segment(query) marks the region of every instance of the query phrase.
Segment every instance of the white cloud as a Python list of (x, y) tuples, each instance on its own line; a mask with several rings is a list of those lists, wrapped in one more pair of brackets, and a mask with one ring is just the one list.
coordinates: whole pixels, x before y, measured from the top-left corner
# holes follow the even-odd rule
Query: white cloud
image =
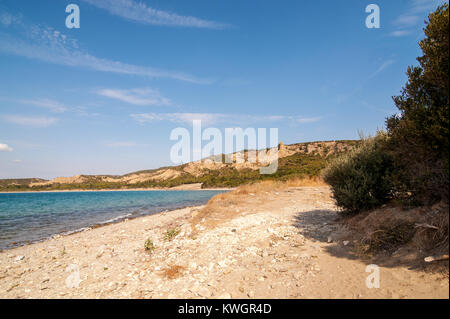
[(162, 96), (159, 91), (148, 88), (142, 89), (134, 89), (126, 90), (110, 89), (106, 89), (98, 90), (96, 94), (110, 98), (119, 100), (130, 104), (144, 106), (166, 106), (171, 105), (170, 100)]
[(2, 117), (6, 121), (10, 123), (15, 124), (26, 126), (37, 127), (47, 127), (56, 123), (59, 120), (56, 118), (48, 117), (42, 116), (44, 117), (33, 117), (29, 116), (11, 115), (6, 115)]
[(415, 13), (421, 13), (425, 11), (429, 11), (434, 10), (436, 9), (438, 5), (441, 5), (445, 3), (448, 3), (448, 0), (411, 0), (411, 5), (410, 12), (414, 14)]
[(200, 120), (204, 123), (212, 124), (220, 121), (227, 117), (226, 115), (218, 113), (142, 113), (138, 114), (131, 114), (130, 116), (138, 122), (142, 124), (147, 123), (159, 121), (167, 121), (179, 123), (192, 123), (193, 120)]
[(6, 144), (1, 144), (0, 142), (0, 152), (12, 152), (13, 150), (10, 146)]
[(176, 123), (191, 124), (195, 120), (200, 120), (205, 124), (209, 125), (214, 124), (221, 123), (229, 125), (237, 124), (246, 125), (250, 123), (263, 122), (292, 121), (296, 123), (311, 123), (319, 121), (321, 117), (313, 117), (309, 118), (297, 116), (262, 115), (234, 114), (212, 113), (138, 113), (129, 115), (140, 124), (149, 123), (160, 121), (167, 121)]
[(165, 11), (159, 10), (149, 7), (144, 2), (137, 2), (133, 0), (81, 0), (92, 5), (105, 10), (111, 14), (119, 16), (123, 18), (144, 24), (167, 26), (190, 27), (198, 28), (221, 29), (228, 27), (226, 24), (205, 20), (190, 16), (183, 16)]
[(55, 113), (61, 113), (66, 112), (69, 108), (63, 104), (57, 101), (49, 99), (37, 99), (33, 100), (21, 100), (18, 102), (25, 104), (29, 104), (41, 107), (46, 108)]
[(321, 117), (302, 118), (300, 116), (299, 118), (295, 118), (295, 120), (299, 123), (313, 123), (321, 120)]
[(405, 14), (398, 17), (397, 18), (393, 23), (394, 25), (399, 27), (401, 28), (405, 28), (409, 27), (414, 26), (420, 21), (420, 17), (416, 15), (413, 15)]
[(120, 142), (116, 142), (106, 143), (106, 146), (111, 147), (132, 147), (137, 146), (137, 144), (136, 142), (128, 141), (124, 141)]
[(14, 26), (21, 30), (23, 37), (19, 38), (0, 31), (0, 52), (43, 61), (55, 64), (68, 66), (85, 68), (98, 71), (122, 74), (135, 75), (153, 78), (166, 78), (201, 84), (210, 84), (212, 81), (208, 79), (201, 79), (191, 75), (180, 72), (163, 70), (145, 66), (134, 65), (108, 59), (99, 58), (79, 49), (77, 41), (69, 38), (60, 32), (49, 27), (45, 28), (35, 25), (31, 26), (27, 26), (20, 22)]
[(397, 17), (392, 23), (396, 30), (392, 31), (389, 35), (395, 37), (407, 36), (413, 33), (418, 30), (420, 26), (422, 26), (424, 21), (430, 12), (435, 10), (437, 6), (449, 2), (442, 0), (409, 0), (409, 8), (402, 14)]

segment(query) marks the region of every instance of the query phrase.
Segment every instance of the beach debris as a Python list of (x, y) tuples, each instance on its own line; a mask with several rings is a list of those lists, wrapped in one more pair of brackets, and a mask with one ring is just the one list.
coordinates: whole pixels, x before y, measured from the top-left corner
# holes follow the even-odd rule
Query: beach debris
[(299, 257), (299, 258), (304, 259), (309, 259), (312, 257), (310, 255), (306, 253), (302, 253)]
[(418, 227), (426, 228), (430, 229), (439, 230), (439, 228), (435, 226), (425, 223), (420, 223), (422, 224), (415, 224), (415, 228), (420, 228)]
[(425, 258), (424, 259), (425, 262), (431, 262), (438, 261), (449, 260), (449, 255), (441, 255), (439, 256), (429, 256)]
[(210, 290), (205, 287), (199, 289), (198, 294), (202, 297), (206, 297), (204, 298), (210, 297), (212, 296), (212, 292), (211, 294)]
[(333, 241), (331, 236), (328, 236), (327, 241), (329, 243), (331, 243)]
[(25, 257), (26, 256), (20, 255), (19, 256), (15, 256), (17, 257), (13, 260), (16, 262), (23, 260)]
[(218, 299), (231, 299), (232, 297), (232, 295), (230, 293), (226, 292), (224, 293), (222, 293), (219, 297), (218, 295)]
[(349, 244), (349, 241), (343, 241), (343, 245), (346, 246)]
[(119, 285), (117, 282), (110, 282), (108, 285), (108, 287), (109, 291), (113, 291), (117, 289)]
[(19, 285), (20, 284), (16, 283), (12, 285), (5, 291), (9, 292), (13, 289), (19, 286)]
[(302, 274), (301, 272), (297, 272), (293, 274), (294, 279), (299, 280), (302, 278)]

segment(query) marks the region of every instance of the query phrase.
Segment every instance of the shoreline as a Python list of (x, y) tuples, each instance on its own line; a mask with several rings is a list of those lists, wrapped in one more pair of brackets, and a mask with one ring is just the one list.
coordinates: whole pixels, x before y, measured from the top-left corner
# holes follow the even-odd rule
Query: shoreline
[[(212, 195), (206, 202), (200, 201), (189, 203), (182, 203), (169, 205), (165, 207), (157, 207), (154, 211), (150, 211), (140, 214), (135, 214), (130, 211), (126, 213), (104, 220), (94, 222), (93, 220), (91, 223), (87, 222), (84, 226), (76, 228), (74, 227), (68, 227), (69, 229), (53, 232), (46, 235), (42, 233), (43, 237), (37, 238), (30, 240), (18, 239), (6, 243), (4, 247), (0, 247), (0, 252), (25, 246), (30, 245), (48, 240), (50, 240), (55, 237), (68, 236), (88, 230), (94, 229), (113, 224), (119, 223), (125, 220), (132, 220), (138, 218), (162, 214), (169, 212), (187, 208), (194, 209), (206, 204), (214, 195)], [(138, 189), (126, 190), (118, 189), (116, 190), (85, 190), (79, 191), (75, 190), (67, 191), (58, 190), (50, 191), (44, 191), (44, 193), (59, 193), (108, 192), (108, 191), (115, 192), (125, 192), (127, 191), (132, 192), (137, 191), (141, 192), (150, 191), (206, 191), (211, 191), (220, 193), (228, 191), (231, 189)], [(33, 192), (17, 192), (13, 194), (36, 193), (42, 193), (38, 191)]]
[(65, 231), (53, 234), (41, 239), (28, 242), (13, 247), (2, 249), (0, 247), (0, 254), (3, 253), (9, 252), (13, 250), (41, 243), (45, 243), (58, 238), (64, 238), (92, 230), (121, 223), (124, 222), (142, 218), (147, 218), (151, 216), (155, 216), (169, 213), (187, 209), (191, 210), (200, 209), (205, 205), (195, 205), (191, 206), (185, 206), (178, 208), (171, 209), (169, 210), (165, 209), (161, 211), (146, 215), (132, 216), (119, 216), (113, 219), (102, 222), (97, 223), (77, 229), (70, 231)]
[(172, 187), (174, 188), (143, 188), (121, 189), (103, 189), (93, 190), (89, 189), (85, 190), (85, 189), (61, 190), (54, 190), (32, 191), (0, 191), (0, 194), (16, 194), (37, 193), (56, 193), (75, 192), (73, 193), (80, 192), (109, 192), (142, 191), (230, 191), (236, 188), (205, 188), (201, 189), (187, 188), (178, 188)]

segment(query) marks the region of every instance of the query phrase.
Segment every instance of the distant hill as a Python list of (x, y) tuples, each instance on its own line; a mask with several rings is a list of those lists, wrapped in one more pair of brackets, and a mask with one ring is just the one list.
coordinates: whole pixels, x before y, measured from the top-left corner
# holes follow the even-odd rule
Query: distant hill
[(14, 187), (12, 186), (26, 186), (32, 184), (30, 183), (34, 183), (47, 182), (47, 180), (38, 178), (24, 178), (20, 179), (0, 179), (0, 189), (8, 186)]
[(294, 177), (307, 177), (317, 176), (326, 165), (327, 161), (338, 154), (351, 150), (359, 142), (354, 140), (342, 140), (338, 141), (322, 141), (285, 145), (281, 142), (278, 148), (278, 169), (276, 173), (269, 175), (260, 175), (259, 170), (261, 163), (236, 163), (236, 158), (242, 158), (247, 159), (248, 151), (232, 153), (233, 163), (224, 163), (225, 155), (218, 156), (219, 161), (197, 161), (177, 166), (163, 167), (157, 169), (143, 170), (122, 175), (78, 175), (71, 177), (60, 177), (50, 180), (36, 178), (22, 179), (6, 179), (0, 180), (0, 191), (42, 191), (46, 190), (97, 189), (159, 188), (171, 188), (186, 184), (201, 183), (203, 188), (226, 187), (232, 187), (249, 182), (267, 179), (285, 180)]

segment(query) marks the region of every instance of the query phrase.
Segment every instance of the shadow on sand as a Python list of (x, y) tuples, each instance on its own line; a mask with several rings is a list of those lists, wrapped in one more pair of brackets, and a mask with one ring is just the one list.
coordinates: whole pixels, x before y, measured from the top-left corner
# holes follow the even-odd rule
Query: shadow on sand
[[(352, 260), (359, 260), (367, 264), (375, 264), (385, 267), (395, 267), (404, 266), (411, 270), (426, 270), (435, 271), (443, 267), (448, 269), (448, 261), (435, 266), (424, 262), (423, 257), (417, 249), (407, 245), (400, 247), (394, 252), (383, 251), (371, 256), (364, 254), (358, 254), (357, 243), (353, 242), (359, 237), (355, 230), (349, 230), (344, 223), (342, 218), (333, 210), (314, 210), (310, 211), (297, 213), (293, 225), (298, 229), (300, 234), (310, 240), (328, 244), (322, 248), (323, 251), (333, 256), (340, 258), (346, 258)], [(348, 241), (347, 245), (343, 244)]]

